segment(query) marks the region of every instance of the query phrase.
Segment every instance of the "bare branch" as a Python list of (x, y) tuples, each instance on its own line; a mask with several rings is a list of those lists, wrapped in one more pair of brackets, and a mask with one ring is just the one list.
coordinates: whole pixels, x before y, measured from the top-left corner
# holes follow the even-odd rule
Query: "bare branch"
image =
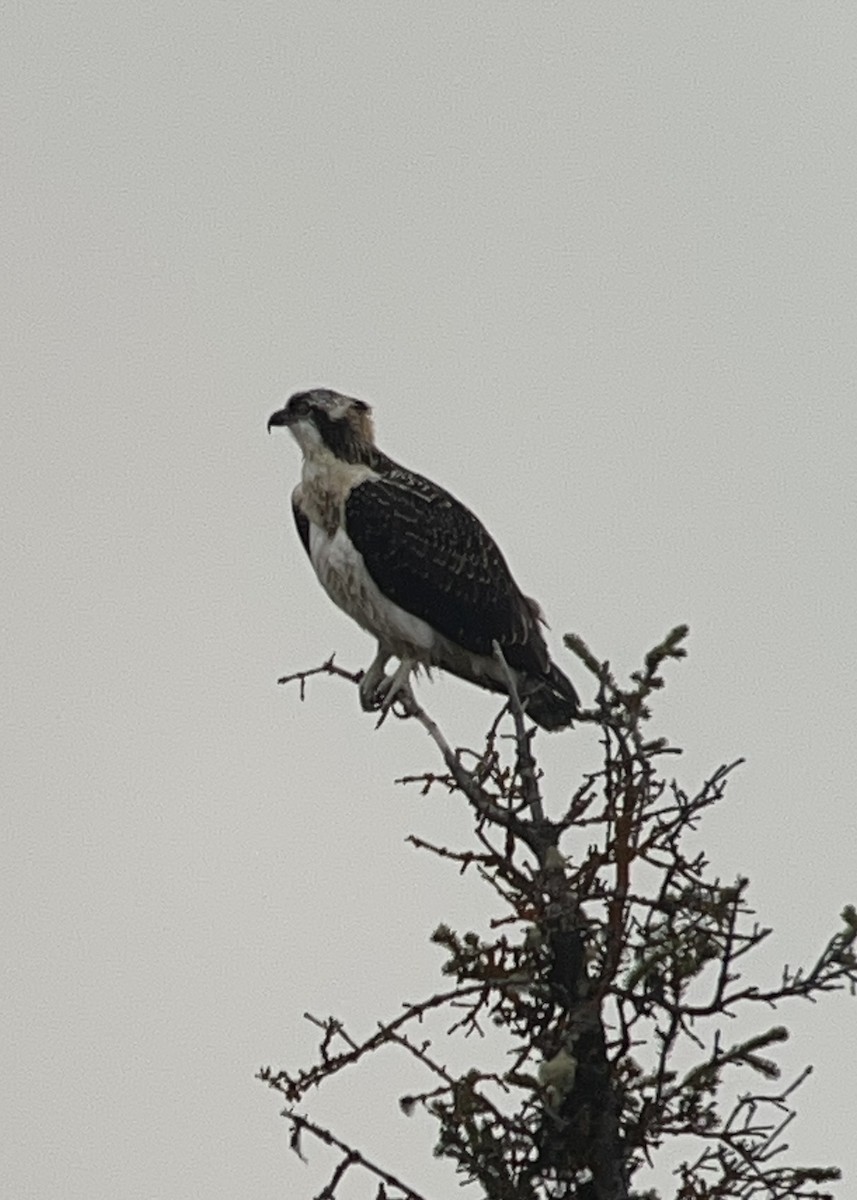
[(416, 1192), (391, 1173), (376, 1164), (361, 1152), (338, 1138), (329, 1130), (291, 1109), (287, 1108), (280, 1114), (290, 1121), (292, 1126), (291, 1147), (306, 1162), (300, 1147), (302, 1135), (307, 1132), (326, 1145), (338, 1150), (344, 1155), (334, 1170), (327, 1185), (318, 1195), (317, 1200), (331, 1200), (346, 1171), (353, 1166), (360, 1167), (389, 1187), (393, 1188), (401, 1200), (426, 1200), (424, 1194)]

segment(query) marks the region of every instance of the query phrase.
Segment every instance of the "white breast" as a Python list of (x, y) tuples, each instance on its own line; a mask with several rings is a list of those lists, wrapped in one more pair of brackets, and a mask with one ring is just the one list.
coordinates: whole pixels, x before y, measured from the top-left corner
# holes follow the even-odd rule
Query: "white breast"
[(309, 547), (311, 561), (321, 583), (333, 601), (366, 630), (374, 635), (386, 650), (397, 657), (414, 658), (427, 664), (432, 661), (436, 634), (425, 621), (407, 612), (385, 597), (369, 575), (362, 556), (340, 526), (331, 537), (321, 528), (311, 521)]

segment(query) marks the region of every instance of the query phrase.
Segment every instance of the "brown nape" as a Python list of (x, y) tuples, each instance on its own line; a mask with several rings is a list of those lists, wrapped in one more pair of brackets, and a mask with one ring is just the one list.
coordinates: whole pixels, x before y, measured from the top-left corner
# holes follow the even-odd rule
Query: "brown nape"
[(374, 446), (375, 435), (371, 409), (368, 405), (361, 407), (354, 406), (349, 412), (347, 419), (352, 427), (355, 440), (363, 445)]

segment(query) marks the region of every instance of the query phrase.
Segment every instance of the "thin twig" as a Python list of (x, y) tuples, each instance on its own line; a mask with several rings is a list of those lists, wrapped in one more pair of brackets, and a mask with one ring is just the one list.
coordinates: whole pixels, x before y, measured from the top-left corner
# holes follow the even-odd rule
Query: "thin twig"
[(304, 1157), (299, 1148), (300, 1135), (306, 1131), (325, 1144), (341, 1151), (345, 1157), (334, 1171), (330, 1181), (319, 1197), (326, 1200), (333, 1195), (333, 1190), (350, 1165), (358, 1165), (388, 1186), (398, 1189), (406, 1200), (425, 1200), (425, 1196), (415, 1191), (391, 1173), (379, 1166), (360, 1151), (349, 1145), (337, 1137), (329, 1130), (290, 1108), (285, 1108), (281, 1115), (291, 1121), (293, 1128), (292, 1147), (300, 1157)]

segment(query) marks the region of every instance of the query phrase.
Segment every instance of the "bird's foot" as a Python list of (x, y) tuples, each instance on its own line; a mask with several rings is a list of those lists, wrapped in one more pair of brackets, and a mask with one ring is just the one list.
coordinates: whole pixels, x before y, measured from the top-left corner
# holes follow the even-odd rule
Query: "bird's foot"
[(400, 665), (395, 672), (389, 675), (381, 674), (380, 678), (370, 678), (371, 671), (360, 684), (360, 699), (363, 710), (380, 712), (377, 728), (384, 722), (397, 701), (401, 702), (404, 716), (415, 703), (410, 684), (410, 676), (414, 666), (406, 662)]
[[(408, 681), (396, 688), (391, 686), (380, 705), (381, 712), (375, 727), (380, 728), (392, 710), (397, 717), (405, 718), (411, 715), (416, 707), (416, 701), (409, 683)], [(398, 710), (394, 707), (398, 705)]]
[(362, 708), (366, 711), (377, 711), (381, 704), (389, 686), (392, 676), (386, 676), (384, 669), (388, 658), (379, 653), (379, 654), (362, 676), (359, 683), (359, 697)]

